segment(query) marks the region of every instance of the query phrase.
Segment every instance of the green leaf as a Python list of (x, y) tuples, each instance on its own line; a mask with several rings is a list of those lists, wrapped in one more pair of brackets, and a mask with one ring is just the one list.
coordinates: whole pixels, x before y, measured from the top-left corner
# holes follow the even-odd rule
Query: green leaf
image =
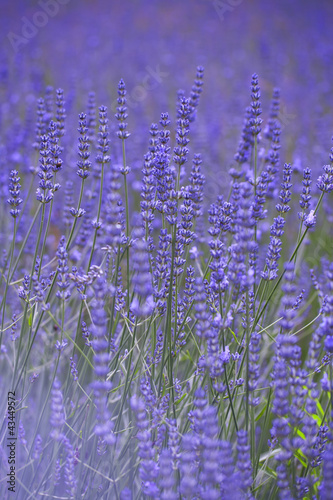
[(186, 353), (185, 357), (191, 361), (193, 364), (194, 362), (190, 354), (189, 350), (187, 350)]
[(319, 427), (321, 426), (322, 419), (317, 415), (315, 414), (309, 414), (316, 422)]
[(240, 345), (240, 344), (237, 338), (235, 333), (232, 331), (230, 327), (229, 326), (229, 330), (232, 334), (234, 338), (236, 343), (239, 345)]
[(165, 394), (166, 390), (166, 383), (165, 376), (163, 373), (163, 385), (162, 398)]
[(255, 421), (261, 420), (260, 419), (264, 414), (266, 410), (267, 405), (264, 405), (262, 409), (255, 419)]
[(28, 324), (30, 328), (32, 325), (32, 312), (31, 312), (28, 318)]
[(185, 394), (183, 394), (181, 398), (176, 401), (175, 400), (175, 405), (177, 405), (187, 396), (186, 392)]
[(307, 468), (307, 463), (305, 455), (304, 455), (300, 449), (298, 449), (294, 454), (295, 456), (300, 462), (304, 468)]
[(304, 441), (306, 439), (304, 433), (302, 432), (298, 429), (297, 428), (297, 433)]
[(314, 400), (316, 401), (317, 408), (319, 413), (321, 417), (321, 421), (324, 417), (325, 415), (325, 413), (320, 403), (319, 399)]

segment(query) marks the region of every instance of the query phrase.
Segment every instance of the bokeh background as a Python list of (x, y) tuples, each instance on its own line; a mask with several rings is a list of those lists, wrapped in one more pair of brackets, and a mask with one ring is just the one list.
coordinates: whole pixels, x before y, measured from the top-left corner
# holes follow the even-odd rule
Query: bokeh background
[[(29, 133), (33, 142), (36, 98), (44, 95), (47, 85), (65, 90), (68, 123), (76, 123), (78, 112), (85, 111), (88, 92), (96, 91), (97, 102), (115, 111), (117, 83), (123, 77), (128, 90), (129, 128), (132, 133), (128, 150), (128, 158), (132, 168), (132, 182), (135, 190), (142, 166), (142, 159), (147, 147), (149, 124), (158, 121), (161, 112), (167, 111), (175, 118), (177, 90), (182, 89), (189, 95), (197, 64), (205, 66), (205, 84), (197, 120), (193, 126), (191, 145), (194, 152), (203, 153), (207, 180), (205, 197), (215, 198), (228, 182), (226, 173), (232, 164), (240, 134), (244, 111), (250, 100), (250, 81), (252, 73), (258, 73), (262, 94), (263, 119), (267, 118), (273, 87), (281, 88), (282, 161), (292, 162), (296, 170), (311, 165), (315, 170), (327, 162), (333, 126), (332, 100), (333, 64), (333, 40), (331, 33), (333, 14), (333, 2), (321, 0), (126, 0), (61, 0), (19, 1), (1, 0), (0, 113), (1, 163), (13, 169)], [(67, 166), (75, 169), (75, 163), (67, 152)]]

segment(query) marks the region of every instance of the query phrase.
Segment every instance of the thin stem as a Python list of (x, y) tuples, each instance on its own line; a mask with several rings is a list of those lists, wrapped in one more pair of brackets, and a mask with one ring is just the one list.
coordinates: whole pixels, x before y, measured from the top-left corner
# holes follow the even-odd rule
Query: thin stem
[(126, 139), (122, 138), (122, 149), (124, 177), (125, 202), (126, 218), (126, 231), (127, 245), (126, 252), (127, 274), (127, 303), (129, 307), (130, 283), (130, 275), (129, 258), (130, 260), (129, 249), (129, 208), (128, 191), (126, 167), (126, 157), (125, 140)]
[(9, 264), (7, 278), (6, 282), (4, 295), (2, 303), (2, 317), (1, 324), (0, 345), (0, 349), (2, 344), (2, 339), (4, 326), (5, 314), (6, 300), (9, 286), (11, 269), (14, 252), (16, 236), (17, 229), (16, 218), (14, 218), (14, 222), (13, 237), (11, 244), (10, 251)]

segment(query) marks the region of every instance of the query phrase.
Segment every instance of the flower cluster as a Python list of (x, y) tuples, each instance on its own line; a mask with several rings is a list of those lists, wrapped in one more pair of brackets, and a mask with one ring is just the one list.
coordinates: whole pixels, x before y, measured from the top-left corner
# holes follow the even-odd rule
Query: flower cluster
[[(64, 6), (65, 1), (40, 1), (36, 12), (19, 0), (16, 11), (23, 12), (21, 36), (11, 32), (18, 23), (6, 23), (14, 9), (9, 7), (1, 18), (14, 50), (0, 50), (0, 208), (0, 238), (2, 249), (0, 268), (0, 381), (10, 392), (0, 403), (4, 417), (0, 453), (0, 498), (8, 498), (8, 460), (13, 454), (6, 444), (17, 436), (19, 445), (15, 459), (15, 491), (17, 498), (209, 500), (322, 500), (332, 497), (333, 451), (332, 397), (333, 383), (333, 263), (332, 236), (333, 147), (322, 170), (318, 161), (325, 155), (333, 99), (330, 92), (332, 43), (317, 31), (328, 32), (332, 8), (329, 2), (270, 2), (244, 3), (240, 9), (235, 2), (144, 2), (144, 16), (139, 13), (140, 2), (89, 2)], [(188, 79), (189, 60), (199, 58), (193, 83)], [(46, 29), (33, 30), (51, 16)], [(278, 32), (279, 44), (270, 43)], [(76, 55), (79, 45), (85, 57)]]

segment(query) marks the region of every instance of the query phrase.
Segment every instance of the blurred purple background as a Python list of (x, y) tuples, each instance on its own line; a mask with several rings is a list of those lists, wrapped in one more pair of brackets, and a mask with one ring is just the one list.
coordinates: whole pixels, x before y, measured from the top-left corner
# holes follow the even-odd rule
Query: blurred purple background
[[(158, 121), (161, 112), (168, 111), (174, 118), (177, 90), (182, 89), (189, 94), (198, 64), (205, 66), (205, 85), (191, 142), (197, 152), (203, 152), (207, 170), (216, 173), (214, 166), (218, 161), (227, 170), (232, 163), (239, 138), (245, 108), (250, 102), (250, 81), (252, 73), (257, 72), (262, 92), (263, 120), (267, 117), (272, 90), (276, 86), (281, 88), (282, 126), (282, 159), (303, 167), (315, 167), (327, 162), (333, 128), (332, 99), (333, 61), (333, 40), (331, 34), (333, 3), (329, 1), (273, 0), (186, 0), (80, 1), (76, 0), (6, 1), (1, 0), (1, 109), (2, 123), (11, 121), (17, 113), (22, 115), (26, 106), (34, 106), (34, 99), (44, 94), (46, 85), (63, 88), (67, 99), (68, 120), (77, 120), (77, 113), (85, 109), (88, 91), (95, 90), (98, 103), (114, 108), (118, 80), (124, 78), (128, 92), (129, 128), (132, 132), (129, 160), (140, 163), (146, 148), (149, 123)], [(32, 23), (43, 24), (43, 18), (46, 23), (29, 39), (24, 36)]]

